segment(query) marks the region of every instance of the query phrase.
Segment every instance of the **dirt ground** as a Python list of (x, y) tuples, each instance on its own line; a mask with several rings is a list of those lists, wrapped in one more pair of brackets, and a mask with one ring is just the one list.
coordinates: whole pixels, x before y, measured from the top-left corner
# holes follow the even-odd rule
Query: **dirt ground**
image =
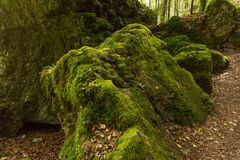
[(64, 134), (60, 127), (60, 126), (45, 125), (35, 124), (28, 124), (23, 128), (21, 129), (17, 135), (17, 136), (10, 138), (6, 138), (0, 137), (0, 160), (57, 160), (58, 158), (58, 154), (61, 146), (64, 140)]

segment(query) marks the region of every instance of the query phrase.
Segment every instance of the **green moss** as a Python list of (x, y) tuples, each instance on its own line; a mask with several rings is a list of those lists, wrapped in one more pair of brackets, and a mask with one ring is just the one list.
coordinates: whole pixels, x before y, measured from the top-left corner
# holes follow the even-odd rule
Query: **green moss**
[(215, 73), (220, 71), (228, 67), (229, 63), (229, 60), (227, 56), (225, 56), (221, 53), (215, 50), (208, 49), (205, 45), (186, 42), (180, 42), (176, 48), (175, 47), (174, 54), (176, 55), (175, 58), (180, 66), (186, 69), (192, 73), (197, 84), (205, 91), (210, 94), (212, 90), (212, 73)]
[[(119, 159), (119, 160), (127, 158), (127, 159), (132, 160), (141, 160), (152, 159), (154, 160), (177, 159), (175, 156), (175, 159), (173, 154), (171, 158), (171, 156), (164, 153), (164, 149), (163, 147), (164, 145), (162, 141), (156, 134), (157, 133), (152, 133), (151, 137), (150, 138), (148, 133), (148, 135), (142, 130), (138, 127), (137, 126), (130, 128), (125, 132), (123, 136), (122, 135), (118, 141), (118, 144), (116, 150), (109, 154), (106, 159), (111, 160)], [(160, 153), (163, 152), (162, 156), (158, 153)]]
[(170, 52), (172, 54), (174, 50), (178, 45), (180, 42), (190, 42), (189, 38), (187, 36), (183, 35), (177, 35), (179, 36), (172, 37), (168, 37), (163, 40), (164, 41), (167, 43), (167, 48)]
[(175, 49), (174, 52), (176, 55), (181, 52), (186, 51), (184, 52), (195, 51), (205, 51), (207, 49), (206, 45), (199, 44), (186, 42), (180, 42)]
[(215, 50), (211, 50), (206, 47), (205, 45), (192, 43), (184, 42), (180, 42), (176, 48), (175, 47), (174, 54), (176, 55), (182, 52), (200, 51), (207, 51), (209, 55), (210, 52), (212, 63), (213, 61), (213, 72), (215, 73), (220, 71), (228, 67), (229, 63), (229, 58), (221, 53), (221, 52)]
[(221, 53), (221, 52), (214, 50), (210, 50), (213, 62), (213, 72), (215, 73), (227, 68), (229, 66), (229, 62), (230, 62), (229, 58)]
[(210, 94), (212, 91), (212, 74), (213, 64), (211, 55), (209, 50), (205, 51), (183, 51), (176, 55), (175, 58), (178, 64), (182, 67), (186, 69), (192, 73), (197, 84), (206, 92)]
[[(166, 49), (166, 43), (155, 37), (148, 28), (139, 24), (131, 24), (116, 32), (103, 43), (97, 47), (93, 48), (85, 46), (78, 50), (72, 50), (61, 58), (54, 66), (43, 71), (41, 80), (49, 95), (51, 95), (55, 104), (53, 109), (58, 116), (66, 134), (66, 140), (64, 145), (60, 154), (60, 159), (80, 159), (84, 156), (82, 145), (90, 137), (91, 133), (90, 129), (97, 123), (104, 123), (113, 128), (120, 130), (124, 133), (120, 139), (116, 150), (108, 155), (108, 159), (128, 159), (150, 158), (157, 159), (171, 159), (172, 155), (160, 136), (155, 129), (160, 127), (162, 119), (168, 119), (177, 123), (185, 125), (195, 125), (205, 120), (208, 114), (214, 110), (213, 103), (209, 98), (199, 87), (195, 82), (190, 74), (178, 66), (176, 62)], [(137, 154), (142, 151), (141, 157)]]

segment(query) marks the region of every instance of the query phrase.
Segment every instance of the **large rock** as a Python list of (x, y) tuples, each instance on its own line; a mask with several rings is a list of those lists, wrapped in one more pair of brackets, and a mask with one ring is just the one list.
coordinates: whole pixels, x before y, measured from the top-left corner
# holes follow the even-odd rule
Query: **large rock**
[(229, 63), (229, 61), (228, 57), (223, 55), (221, 52), (209, 49), (204, 45), (200, 44), (196, 44), (182, 41), (177, 46), (174, 51), (175, 57), (174, 57), (179, 65), (192, 73), (197, 84), (205, 91), (210, 94), (212, 91), (212, 73), (215, 73), (220, 71), (228, 67)]
[(209, 51), (191, 51), (185, 52), (187, 51), (183, 51), (176, 55), (175, 58), (180, 66), (186, 69), (192, 73), (197, 84), (205, 91), (210, 94), (212, 91), (212, 75), (213, 63), (211, 57), (211, 55)]
[(161, 119), (170, 120), (183, 125), (196, 125), (205, 120), (208, 114), (214, 110), (213, 103), (209, 98), (195, 82), (191, 74), (180, 67), (169, 53), (163, 48), (166, 48), (166, 43), (158, 39), (145, 27), (139, 24), (131, 24), (121, 30), (116, 32), (103, 43), (96, 48), (84, 47), (78, 50), (73, 50), (64, 56), (52, 67), (45, 69), (42, 73), (41, 80), (49, 96), (53, 97), (54, 108), (66, 133), (66, 139), (60, 154), (60, 159), (80, 159), (92, 153), (88, 153), (89, 149), (84, 150), (91, 139), (92, 132), (95, 125), (99, 123), (103, 123), (122, 132), (123, 133), (116, 145), (116, 150), (106, 154), (105, 159), (160, 159), (165, 160), (174, 159), (167, 148), (167, 145), (163, 142), (161, 134), (157, 132), (161, 124)]
[[(40, 0), (36, 1), (22, 0), (5, 0), (0, 2), (0, 86), (1, 90), (0, 95), (0, 103), (4, 106), (11, 106), (11, 104), (23, 111), (23, 115), (20, 120), (37, 122), (42, 123), (59, 123), (57, 118), (50, 109), (52, 104), (48, 97), (45, 96), (40, 86), (39, 78), (39, 74), (43, 67), (50, 65), (58, 59), (69, 50), (75, 48), (79, 48), (84, 45), (95, 46), (106, 39), (113, 32), (129, 23), (140, 22), (147, 24), (154, 23), (156, 19), (156, 15), (145, 7), (141, 6), (137, 0), (130, 0), (124, 1), (120, 0), (116, 1), (90, 0), (92, 1), (72, 0)], [(9, 124), (14, 124), (14, 121), (10, 122), (9, 118)], [(18, 124), (16, 128), (22, 127)], [(4, 130), (7, 134), (10, 131)]]
[(237, 11), (235, 6), (226, 0), (210, 0), (207, 5), (204, 13), (205, 21), (205, 23), (207, 27), (215, 38), (222, 42), (223, 42), (228, 39), (230, 35), (234, 30), (238, 22), (238, 16)]

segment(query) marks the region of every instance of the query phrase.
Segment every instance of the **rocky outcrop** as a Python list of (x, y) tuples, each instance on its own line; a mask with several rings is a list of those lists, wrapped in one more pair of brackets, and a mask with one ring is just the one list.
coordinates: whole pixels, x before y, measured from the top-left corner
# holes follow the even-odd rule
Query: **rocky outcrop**
[(77, 50), (72, 50), (61, 58), (54, 66), (46, 69), (42, 73), (41, 80), (46, 89), (48, 95), (52, 97), (55, 105), (53, 109), (58, 116), (66, 134), (66, 138), (65, 143), (60, 154), (60, 159), (80, 159), (92, 153), (86, 152), (92, 149), (84, 150), (86, 143), (91, 141), (92, 129), (97, 123), (103, 123), (121, 132), (122, 134), (117, 142), (116, 147), (114, 151), (108, 152), (104, 155), (105, 159), (174, 159), (162, 137), (158, 131), (161, 130), (161, 120), (170, 120), (183, 125), (196, 125), (203, 121), (209, 113), (214, 112), (214, 107), (212, 102), (209, 98), (195, 82), (191, 74), (178, 66), (174, 59), (166, 49), (166, 43), (157, 38), (145, 27), (139, 24), (132, 24), (115, 33), (100, 45), (94, 48), (85, 46)]
[[(0, 134), (9, 133), (16, 133), (24, 121), (30, 121), (42, 123), (59, 123), (57, 118), (48, 107), (53, 103), (45, 95), (40, 86), (39, 75), (40, 71), (46, 66), (50, 65), (57, 60), (70, 49), (79, 48), (84, 45), (95, 46), (106, 39), (113, 32), (129, 23), (137, 22), (141, 22), (145, 24), (154, 23), (156, 17), (154, 13), (139, 4), (137, 0), (110, 1), (96, 0), (87, 1), (77, 0), (41, 0), (37, 1), (21, 0), (6, 0), (0, 2), (0, 85), (1, 89), (0, 96), (0, 103), (3, 108), (9, 108), (7, 112), (11, 115), (9, 120), (9, 124), (1, 123), (0, 128), (5, 128)], [(21, 114), (9, 113), (14, 108), (22, 111)], [(7, 129), (10, 124), (16, 123), (19, 124), (9, 131)], [(0, 122), (6, 122), (2, 115), (0, 115)], [(3, 109), (0, 113), (5, 113), (5, 109)]]

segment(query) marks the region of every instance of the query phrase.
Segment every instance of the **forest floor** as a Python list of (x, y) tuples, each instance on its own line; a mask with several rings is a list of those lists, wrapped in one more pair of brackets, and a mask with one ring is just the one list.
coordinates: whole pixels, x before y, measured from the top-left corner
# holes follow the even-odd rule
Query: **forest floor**
[[(210, 116), (206, 122), (198, 128), (183, 127), (169, 123), (165, 125), (166, 130), (169, 136), (167, 138), (180, 149), (184, 156), (183, 160), (240, 160), (240, 49), (224, 49), (222, 52), (230, 57), (230, 67), (222, 73), (214, 76), (213, 81), (214, 87), (212, 97), (216, 104), (216, 108), (218, 113), (214, 116)], [(0, 160), (57, 160), (58, 154), (61, 146), (64, 140), (64, 134), (59, 127), (54, 126), (36, 125), (38, 126), (29, 125), (22, 128), (16, 137), (8, 138), (0, 138)]]
[(217, 113), (215, 116), (209, 116), (208, 120), (198, 128), (181, 127), (171, 124), (166, 124), (166, 128), (169, 133), (171, 141), (181, 150), (184, 155), (184, 160), (240, 160), (240, 49), (224, 49), (223, 52), (226, 55), (230, 57), (230, 64), (229, 68), (224, 71), (220, 74), (213, 76), (213, 83), (214, 87), (213, 90), (212, 97), (216, 105)]
[(0, 136), (0, 160), (57, 160), (58, 158), (59, 151), (64, 141), (64, 134), (60, 127), (60, 126), (45, 125), (37, 124), (27, 124), (21, 129), (15, 137), (7, 138), (1, 138)]

